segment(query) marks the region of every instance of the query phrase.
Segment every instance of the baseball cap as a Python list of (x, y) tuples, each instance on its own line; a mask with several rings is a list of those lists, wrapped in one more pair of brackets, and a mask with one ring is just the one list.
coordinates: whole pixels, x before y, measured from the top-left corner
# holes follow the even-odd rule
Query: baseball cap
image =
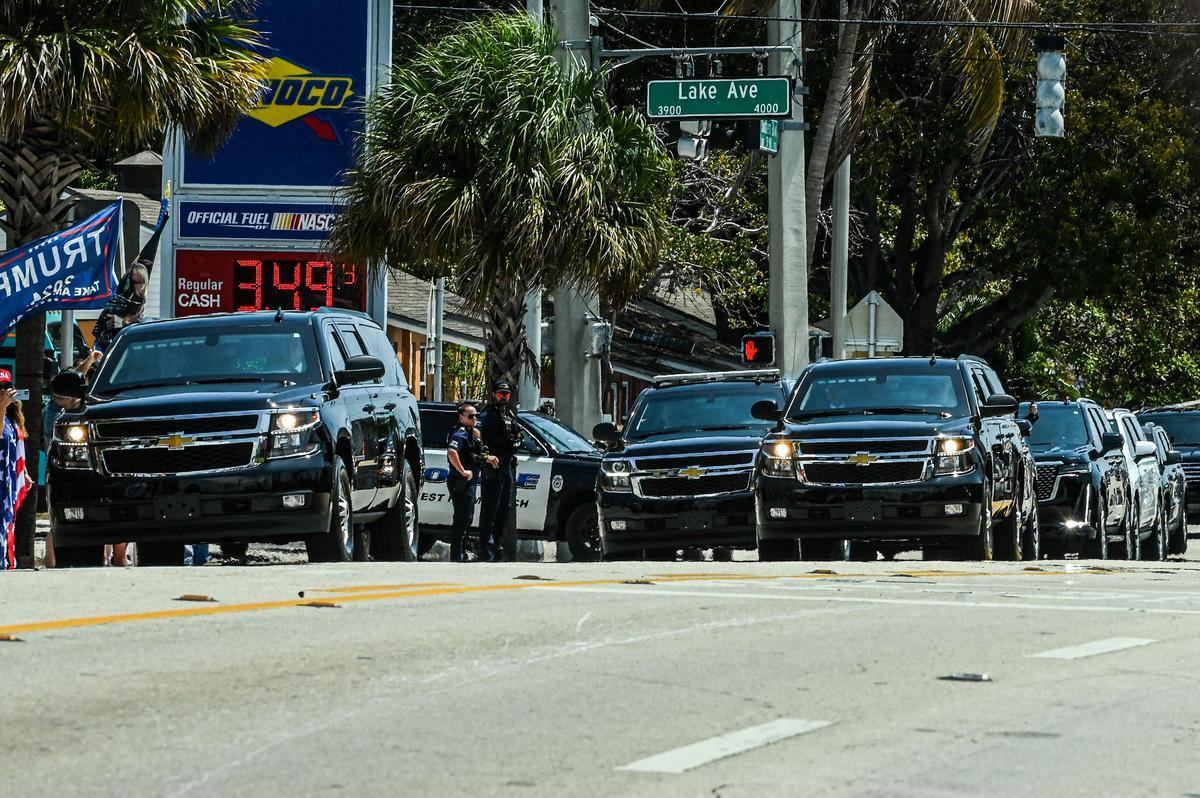
[(0, 368), (0, 385), (6, 384), (10, 387), (14, 381), (12, 373), (6, 369)]
[(495, 393), (506, 392), (511, 393), (511, 386), (505, 381), (500, 381), (495, 384), (493, 391)]

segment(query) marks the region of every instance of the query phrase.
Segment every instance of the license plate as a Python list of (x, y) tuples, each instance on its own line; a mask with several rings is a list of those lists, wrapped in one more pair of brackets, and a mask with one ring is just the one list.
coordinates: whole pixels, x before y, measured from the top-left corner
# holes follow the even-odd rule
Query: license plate
[(156, 520), (167, 521), (179, 521), (199, 518), (201, 514), (200, 498), (195, 497), (171, 497), (155, 499), (153, 503), (153, 512)]
[(880, 502), (861, 501), (859, 502), (850, 502), (845, 505), (845, 520), (853, 522), (863, 522), (876, 521), (880, 519), (882, 514)]

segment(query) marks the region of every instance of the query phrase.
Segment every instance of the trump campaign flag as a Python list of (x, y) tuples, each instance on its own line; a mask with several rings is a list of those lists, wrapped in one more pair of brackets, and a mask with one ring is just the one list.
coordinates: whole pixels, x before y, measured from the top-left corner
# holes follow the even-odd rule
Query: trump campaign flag
[(113, 295), (115, 283), (114, 267), (118, 256), (121, 202), (117, 201), (99, 212), (61, 231), (0, 255), (0, 334), (6, 333), (27, 315), (52, 310), (68, 310), (103, 307)]

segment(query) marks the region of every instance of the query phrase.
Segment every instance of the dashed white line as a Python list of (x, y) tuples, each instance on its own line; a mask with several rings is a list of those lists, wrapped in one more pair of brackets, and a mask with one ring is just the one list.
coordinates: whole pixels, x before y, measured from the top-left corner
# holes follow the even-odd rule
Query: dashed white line
[(831, 726), (831, 721), (816, 721), (788, 718), (781, 718), (771, 722), (717, 736), (633, 762), (616, 769), (626, 771), (678, 774), (724, 758), (743, 753), (789, 738)]
[(1110, 653), (1130, 648), (1144, 646), (1158, 641), (1150, 639), (1116, 637), (1093, 641), (1075, 646), (1050, 650), (1029, 656), (1037, 658), (1060, 659), (1076, 659)]

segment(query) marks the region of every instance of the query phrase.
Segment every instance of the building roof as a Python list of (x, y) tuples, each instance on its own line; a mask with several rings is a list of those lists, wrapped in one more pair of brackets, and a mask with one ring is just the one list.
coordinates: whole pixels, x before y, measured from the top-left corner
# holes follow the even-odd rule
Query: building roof
[(152, 229), (157, 221), (161, 204), (160, 200), (140, 193), (69, 187), (67, 193), (74, 196), (110, 203), (119, 199), (123, 199), (133, 202), (138, 208), (140, 225)]
[(162, 156), (155, 152), (149, 150), (145, 150), (116, 162), (114, 166), (127, 167), (156, 167), (161, 169), (163, 162)]
[[(388, 270), (388, 320), (390, 324), (424, 334), (428, 327), (430, 297), (433, 283), (404, 272)], [(446, 341), (480, 350), (484, 348), (484, 321), (481, 314), (468, 309), (466, 301), (458, 295), (446, 290), (444, 294), (444, 308), (443, 327)]]

